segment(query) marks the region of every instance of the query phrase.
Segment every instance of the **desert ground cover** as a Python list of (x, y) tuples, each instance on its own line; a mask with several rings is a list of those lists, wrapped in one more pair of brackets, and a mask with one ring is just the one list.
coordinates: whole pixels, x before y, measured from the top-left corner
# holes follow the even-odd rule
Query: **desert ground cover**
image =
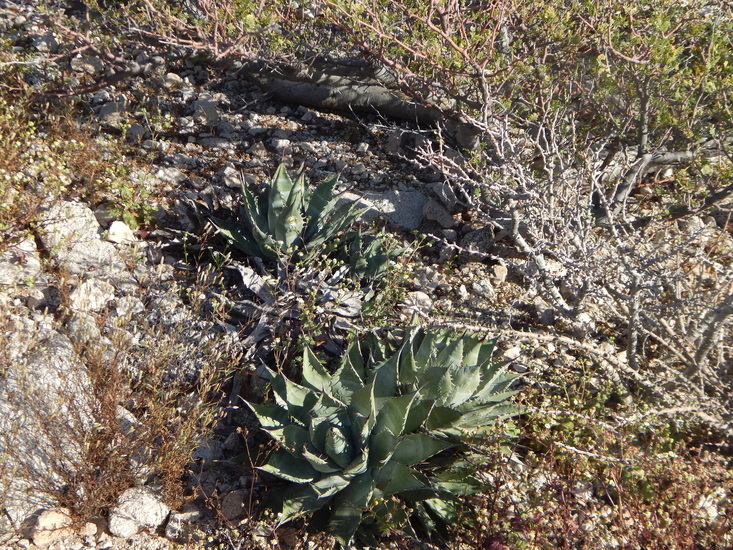
[(721, 549), (733, 547), (731, 450), (733, 446), (733, 134), (730, 96), (733, 83), (733, 6), (728, 2), (656, 0), (637, 5), (610, 0), (389, 1), (103, 0), (0, 1), (0, 548), (210, 548)]

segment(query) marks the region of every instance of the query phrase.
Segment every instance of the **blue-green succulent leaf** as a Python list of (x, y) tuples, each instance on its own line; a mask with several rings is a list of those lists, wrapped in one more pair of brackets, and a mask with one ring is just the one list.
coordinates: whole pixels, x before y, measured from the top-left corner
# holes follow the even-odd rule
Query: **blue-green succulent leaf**
[(296, 424), (290, 424), (282, 428), (271, 429), (265, 430), (270, 434), (272, 438), (280, 442), (285, 450), (299, 457), (309, 441), (309, 433), (307, 429)]
[(284, 220), (286, 216), (287, 200), (291, 192), (293, 186), (293, 182), (284, 164), (280, 164), (277, 169), (270, 183), (268, 201), (268, 211), (267, 215), (268, 223), (267, 233), (272, 236), (278, 241), (285, 242), (285, 231)]
[(329, 392), (331, 388), (331, 376), (308, 346), (305, 346), (303, 353), (303, 362), (302, 371), (303, 385), (312, 389), (324, 392)]
[(380, 431), (383, 429), (387, 429), (394, 435), (398, 436), (403, 434), (405, 425), (407, 421), (410, 409), (418, 394), (412, 393), (387, 400), (377, 414), (377, 422), (374, 430)]
[(279, 405), (263, 404), (252, 404), (245, 401), (249, 408), (254, 412), (263, 428), (267, 430), (281, 428), (291, 423), (286, 409)]
[(312, 484), (313, 487), (319, 495), (319, 498), (326, 499), (331, 497), (349, 486), (352, 482), (353, 476), (333, 475), (324, 478)]
[(307, 448), (303, 449), (303, 456), (314, 469), (319, 472), (325, 474), (334, 474), (342, 471), (342, 468), (337, 465), (327, 457), (316, 455)]
[(394, 452), (398, 438), (386, 428), (381, 430), (376, 430), (371, 436), (369, 440), (370, 452), (370, 467), (378, 469), (390, 460)]
[(258, 244), (249, 236), (236, 224), (210, 215), (209, 219), (219, 233), (229, 241), (234, 246), (246, 254), (253, 256), (260, 256), (260, 250)]
[(331, 425), (326, 434), (325, 441), (325, 452), (336, 464), (342, 468), (347, 468), (354, 458), (354, 448), (349, 436), (347, 436), (344, 430)]
[(278, 519), (280, 525), (304, 515), (314, 513), (328, 503), (328, 499), (321, 499), (318, 493), (311, 484), (293, 486), (287, 490), (283, 496), (282, 506), (282, 510)]
[(299, 458), (285, 451), (275, 451), (269, 458), (267, 463), (258, 469), (272, 474), (282, 479), (296, 483), (307, 483), (320, 478), (320, 475), (305, 459)]
[(428, 479), (422, 474), (398, 462), (391, 461), (374, 472), (374, 480), (377, 488), (381, 490), (385, 496), (389, 496), (402, 493), (408, 491), (412, 491), (424, 489), (430, 489), (430, 484)]
[(391, 459), (407, 466), (412, 466), (424, 461), (451, 446), (451, 443), (439, 440), (423, 433), (412, 433), (404, 436), (398, 441)]
[(467, 366), (456, 368), (451, 370), (451, 386), (447, 394), (442, 400), (442, 404), (451, 407), (456, 407), (462, 404), (474, 396), (474, 392), (481, 382), (481, 369), (477, 366)]
[(374, 494), (374, 484), (369, 473), (365, 473), (355, 478), (346, 489), (337, 495), (334, 499), (329, 527), (332, 533), (344, 547), (349, 547), (360, 524), (363, 513), (369, 506)]
[(440, 430), (452, 427), (463, 416), (461, 412), (451, 408), (442, 406), (435, 406), (431, 411), (426, 422), (426, 428), (429, 430)]

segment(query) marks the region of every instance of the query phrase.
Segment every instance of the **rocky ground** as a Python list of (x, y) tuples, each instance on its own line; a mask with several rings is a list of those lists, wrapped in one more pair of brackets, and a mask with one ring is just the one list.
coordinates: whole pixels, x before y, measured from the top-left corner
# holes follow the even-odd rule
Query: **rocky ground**
[[(273, 532), (266, 517), (252, 518), (264, 487), (244, 459), (260, 441), (253, 418), (240, 408), (231, 388), (252, 391), (226, 380), (207, 389), (220, 391), (220, 411), (208, 409), (201, 392), (207, 364), (239, 369), (261, 357), (251, 350), (257, 344), (276, 354), (273, 335), (253, 337), (252, 318), (239, 313), (253, 296), (242, 277), (243, 259), (229, 255), (207, 226), (205, 214), (232, 215), (240, 201), (241, 186), (265, 183), (280, 162), (299, 168), (314, 182), (339, 173), (344, 200), (357, 201), (365, 207), (364, 224), (376, 220), (409, 250), (410, 261), (401, 266), (402, 288), (386, 322), (393, 323), (416, 314), (421, 323), (476, 327), (501, 338), (499, 354), (527, 374), (525, 385), (551, 392), (559, 388), (558, 371), (571, 376), (594, 369), (586, 358), (601, 357), (611, 365), (625, 362), (625, 352), (608, 339), (577, 338), (573, 331), (595, 332), (592, 320), (563, 332), (552, 307), (522, 282), (532, 263), (517, 256), (487, 224), (456, 200), (439, 172), (416, 168), (410, 159), (426, 132), (372, 115), (340, 114), (272, 101), (239, 73), (237, 65), (216, 66), (164, 52), (130, 51), (140, 74), (67, 100), (75, 106), (66, 115), (79, 132), (60, 144), (37, 136), (23, 148), (36, 161), (22, 177), (39, 183), (52, 170), (39, 161), (59, 155), (93, 156), (117, 166), (145, 207), (146, 219), (114, 209), (126, 187), (91, 198), (73, 189), (82, 176), (68, 166), (59, 172), (74, 183), (39, 198), (36, 220), (26, 231), (5, 233), (0, 251), (0, 302), (2, 311), (0, 417), (7, 460), (0, 462), (0, 546), (10, 548), (194, 548), (208, 543), (222, 547), (328, 547), (329, 543), (288, 528)], [(108, 71), (108, 61), (96, 56), (58, 57), (75, 46), (30, 4), (0, 1), (0, 32), (8, 47), (2, 64), (20, 60), (28, 65), (22, 79), (39, 89), (62, 74), (79, 86)], [(193, 459), (170, 463), (172, 478), (185, 480), (178, 499), (162, 498), (168, 487), (144, 454), (151, 446), (143, 434), (152, 410), (134, 390), (111, 402), (102, 387), (115, 372), (125, 373), (138, 383), (158, 383), (186, 397), (167, 411), (193, 450)], [(90, 476), (73, 484), (72, 466), (89, 453), (90, 436), (111, 418), (118, 423), (114, 437), (129, 438), (130, 448), (143, 454), (105, 463), (128, 473), (109, 510), (94, 509), (81, 518), (63, 507), (65, 491), (77, 491), (66, 501), (84, 500), (95, 485)], [(624, 547), (607, 486), (592, 478), (573, 480), (570, 512), (596, 547)], [(502, 458), (507, 507), (551, 494), (558, 481), (545, 462), (524, 452)], [(730, 544), (730, 478), (711, 465), (699, 494), (693, 494), (691, 515), (720, 532), (721, 548)], [(733, 251), (731, 233), (713, 218), (695, 218), (668, 229)], [(642, 422), (644, 412), (615, 416), (612, 408), (600, 412), (609, 430)], [(582, 393), (590, 395), (609, 385), (605, 371), (595, 370), (584, 380)], [(202, 435), (192, 417), (223, 414), (213, 434)], [(547, 425), (554, 425), (552, 403), (546, 402)], [(568, 447), (582, 460), (595, 453)]]

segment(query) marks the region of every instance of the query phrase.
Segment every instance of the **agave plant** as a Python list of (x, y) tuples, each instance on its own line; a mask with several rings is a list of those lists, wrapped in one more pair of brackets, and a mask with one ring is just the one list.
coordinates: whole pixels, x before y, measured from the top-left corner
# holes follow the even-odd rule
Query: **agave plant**
[(252, 192), (246, 184), (242, 184), (243, 202), (240, 211), (241, 225), (210, 217), (217, 230), (233, 245), (247, 254), (269, 260), (277, 260), (290, 257), (297, 252), (308, 255), (341, 231), (349, 227), (363, 211), (359, 209), (352, 202), (337, 206), (338, 196), (333, 195), (339, 176), (330, 177), (313, 189), (309, 189), (302, 171), (293, 179), (282, 163), (262, 194), (258, 195)]
[(479, 487), (461, 444), (485, 430), (498, 418), (516, 414), (516, 408), (505, 402), (514, 392), (508, 389), (516, 375), (507, 373), (501, 364), (489, 361), (494, 344), (466, 336), (419, 330), (410, 332), (393, 354), (385, 346), (375, 347), (365, 359), (357, 343), (351, 343), (335, 373), (331, 375), (309, 349), (304, 349), (302, 383), (298, 385), (281, 374), (271, 373), (275, 403), (249, 405), (266, 431), (281, 444), (261, 469), (292, 483), (288, 489), (277, 496), (281, 524), (303, 515), (326, 512), (331, 530), (344, 547), (350, 544), (360, 525), (367, 520), (377, 525), (398, 524), (413, 534), (409, 520), (412, 509), (429, 531), (437, 521), (455, 522), (460, 496), (474, 493)]
[(344, 264), (349, 266), (351, 276), (368, 284), (382, 279), (386, 272), (390, 263), (405, 253), (405, 249), (389, 245), (385, 235), (372, 235), (359, 230), (346, 233), (342, 239), (343, 244), (338, 251), (338, 257)]

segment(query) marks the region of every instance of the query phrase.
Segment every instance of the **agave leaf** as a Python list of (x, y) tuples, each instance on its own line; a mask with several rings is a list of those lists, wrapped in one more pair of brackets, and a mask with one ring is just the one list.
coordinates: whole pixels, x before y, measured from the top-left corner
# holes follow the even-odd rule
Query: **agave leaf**
[(410, 408), (403, 432), (407, 434), (418, 431), (424, 424), (435, 404), (434, 400), (428, 399), (419, 399), (421, 400), (416, 400)]
[(273, 260), (277, 260), (281, 253), (282, 245), (276, 242), (272, 235), (262, 229), (256, 225), (252, 225), (252, 234), (253, 238), (258, 245), (261, 251), (259, 255), (265, 258)]
[(419, 380), (420, 385), (418, 388), (421, 395), (426, 399), (438, 400), (442, 396), (449, 392), (450, 388), (450, 376), (448, 373), (448, 367), (442, 366), (430, 366), (421, 370)]
[(278, 226), (282, 224), (283, 239), (287, 247), (292, 248), (300, 241), (305, 222), (302, 212), (303, 212), (304, 177), (302, 172), (293, 185), (287, 199), (285, 207), (282, 213), (282, 217)]
[(451, 407), (456, 407), (473, 397), (476, 390), (481, 380), (481, 372), (478, 366), (468, 366), (450, 370), (452, 384), (447, 394), (441, 404)]
[(374, 388), (373, 384), (369, 384), (351, 396), (351, 401), (349, 411), (352, 423), (352, 434), (354, 438), (360, 445), (364, 446), (376, 422), (377, 414), (376, 400), (374, 394)]
[(330, 391), (331, 384), (332, 380), (330, 375), (320, 362), (311, 349), (305, 345), (303, 353), (303, 364), (302, 371), (303, 385), (312, 389), (324, 392)]
[(350, 438), (346, 436), (345, 431), (332, 425), (326, 433), (324, 448), (325, 452), (336, 464), (342, 468), (347, 468), (354, 458), (354, 448)]
[(320, 454), (326, 454), (326, 449), (325, 445), (327, 434), (332, 426), (343, 429), (349, 429), (348, 412), (344, 410), (336, 410), (335, 412), (322, 416), (314, 416), (309, 419), (309, 435), (311, 444)]
[(463, 361), (463, 356), (464, 342), (462, 338), (449, 339), (446, 346), (441, 349), (436, 358), (435, 363), (442, 366), (457, 367), (461, 366)]
[(287, 451), (297, 456), (301, 454), (309, 441), (309, 434), (308, 430), (296, 424), (290, 424), (282, 428), (265, 430), (270, 434), (272, 438), (280, 442)]
[(498, 419), (516, 416), (519, 412), (519, 408), (510, 403), (498, 403), (474, 409), (462, 415), (459, 421), (453, 425), (464, 428), (482, 428), (488, 426)]
[(306, 247), (309, 251), (317, 248), (353, 223), (366, 209), (357, 207), (356, 203), (346, 203), (337, 209), (332, 216), (318, 222), (318, 228), (307, 241)]
[(278, 241), (285, 242), (285, 225), (283, 222), (287, 205), (287, 199), (291, 192), (293, 186), (293, 182), (284, 164), (280, 164), (277, 169), (270, 183), (269, 189), (267, 221), (268, 223), (268, 233), (273, 236)]
[(363, 513), (368, 507), (373, 497), (374, 489), (374, 484), (369, 473), (364, 473), (356, 478), (340, 493), (333, 500), (331, 520), (329, 526), (332, 533), (344, 547), (349, 547), (360, 524)]
[(467, 478), (466, 480), (456, 481), (448, 481), (434, 480), (433, 484), (439, 491), (458, 496), (468, 496), (480, 493), (482, 486), (480, 482), (474, 478)]
[(501, 368), (492, 375), (487, 376), (488, 379), (479, 387), (475, 395), (476, 402), (481, 402), (493, 401), (492, 396), (504, 392), (520, 376), (514, 373), (508, 372), (503, 364)]
[(265, 231), (267, 227), (267, 212), (264, 199), (268, 197), (258, 197), (244, 182), (242, 186), (243, 202), (243, 206), (240, 210), (248, 224), (250, 230), (254, 227), (258, 227), (261, 231)]
[(315, 512), (327, 504), (329, 499), (320, 499), (318, 493), (311, 484), (293, 486), (284, 492), (282, 503), (282, 510), (279, 519), (279, 526), (298, 517)]
[(464, 363), (467, 365), (478, 365), (483, 367), (490, 362), (495, 350), (496, 340), (490, 340), (488, 341), (478, 341), (466, 354), (464, 358)]
[(319, 229), (319, 223), (328, 218), (339, 197), (334, 197), (333, 192), (339, 180), (339, 176), (335, 175), (320, 183), (315, 189), (307, 198), (307, 203), (305, 215), (308, 223), (305, 233), (305, 239), (310, 240)]
[(374, 393), (376, 398), (389, 398), (393, 397), (397, 394), (398, 382), (398, 367), (400, 358), (399, 351), (378, 365), (370, 372), (369, 377), (374, 386)]
[(398, 440), (396, 436), (387, 429), (383, 429), (374, 431), (368, 441), (370, 449), (370, 467), (378, 469), (390, 460), (394, 452), (395, 447)]
[(401, 348), (401, 352), (399, 356), (399, 383), (412, 387), (419, 382), (418, 366), (426, 363), (419, 363), (415, 355), (415, 351), (418, 346), (418, 340), (421, 338), (415, 338), (420, 334), (410, 330), (405, 336)]
[(309, 413), (318, 401), (318, 396), (310, 389), (299, 385), (289, 380), (283, 376), (277, 375), (272, 380), (272, 386), (273, 390), (281, 399), (287, 408), (290, 415), (301, 423), (305, 424), (309, 417)]
[(463, 416), (461, 412), (455, 410), (448, 407), (440, 406), (435, 406), (431, 411), (425, 424), (426, 428), (430, 431), (435, 430), (441, 430), (451, 427)]
[(431, 514), (428, 507), (426, 507), (425, 502), (427, 501), (423, 501), (419, 502), (415, 502), (414, 509), (415, 514), (420, 521), (425, 531), (429, 534), (433, 532), (436, 527), (436, 523)]
[[(458, 508), (455, 503), (439, 498), (428, 499), (421, 503), (433, 514), (439, 518), (444, 523), (448, 525), (453, 525), (457, 523), (459, 517)], [(435, 524), (430, 517), (430, 521), (434, 530)], [(424, 520), (423, 523), (425, 525)]]
[(387, 400), (377, 415), (377, 421), (374, 429), (378, 431), (385, 429), (389, 430), (392, 434), (398, 436), (403, 434), (405, 425), (412, 405), (415, 401), (418, 395), (417, 393), (412, 393)]
[(384, 466), (374, 472), (374, 480), (376, 487), (380, 489), (386, 497), (408, 491), (413, 491), (423, 489), (430, 489), (430, 483), (427, 477), (403, 464), (394, 461), (390, 461)]
[(307, 460), (294, 456), (288, 452), (279, 450), (274, 452), (269, 458), (266, 464), (257, 469), (270, 473), (282, 479), (296, 483), (307, 483), (315, 480), (320, 477), (319, 473), (309, 464)]
[(407, 466), (412, 466), (421, 462), (427, 459), (451, 446), (450, 442), (441, 441), (422, 433), (414, 433), (403, 436), (396, 445), (392, 459)]
[(262, 404), (252, 404), (246, 401), (245, 402), (248, 407), (254, 412), (263, 428), (267, 430), (282, 428), (291, 423), (286, 409), (278, 405)]
[(334, 474), (342, 471), (342, 469), (327, 457), (322, 457), (315, 454), (306, 447), (303, 451), (303, 456), (314, 469), (319, 472), (325, 474)]
[(432, 365), (437, 346), (437, 341), (443, 332), (431, 331), (420, 331), (416, 337), (415, 342), (417, 347), (413, 353), (415, 362), (419, 365), (428, 366)]
[(217, 218), (213, 216), (209, 216), (210, 221), (217, 231), (233, 245), (246, 254), (253, 256), (259, 256), (260, 250), (256, 242), (240, 230), (239, 226), (228, 221)]
[(327, 499), (331, 497), (346, 488), (352, 483), (353, 479), (352, 477), (337, 475), (331, 475), (333, 476), (328, 476), (312, 484), (312, 485), (320, 497), (318, 498)]
[(367, 471), (368, 467), (370, 452), (369, 447), (365, 446), (360, 450), (359, 454), (353, 462), (344, 470), (344, 474), (348, 477), (351, 477), (365, 473)]

